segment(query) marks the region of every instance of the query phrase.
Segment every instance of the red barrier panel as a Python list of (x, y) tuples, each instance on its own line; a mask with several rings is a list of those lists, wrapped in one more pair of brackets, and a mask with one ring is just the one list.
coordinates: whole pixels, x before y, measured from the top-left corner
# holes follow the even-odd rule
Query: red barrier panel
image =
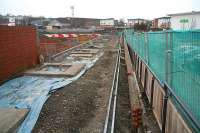
[(38, 64), (38, 56), (36, 36), (36, 29), (30, 26), (15, 26), (11, 27), (7, 26), (0, 26), (0, 83), (8, 79), (13, 75), (18, 73), (37, 64)]

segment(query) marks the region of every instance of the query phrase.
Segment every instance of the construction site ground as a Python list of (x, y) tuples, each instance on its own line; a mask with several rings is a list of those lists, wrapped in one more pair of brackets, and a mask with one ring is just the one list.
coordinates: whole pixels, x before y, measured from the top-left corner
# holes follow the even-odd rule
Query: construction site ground
[(112, 84), (114, 70), (116, 59), (117, 52), (114, 48), (116, 44), (116, 40), (112, 39), (108, 46), (104, 48), (104, 55), (97, 61), (95, 65), (84, 74), (80, 79), (61, 89), (57, 91), (53, 94), (51, 96), (46, 102), (43, 107), (38, 120), (34, 128), (33, 133), (66, 133), (70, 132), (77, 133), (75, 132), (99, 133), (103, 131), (104, 124), (106, 116), (107, 106), (110, 91)]
[[(43, 107), (38, 120), (33, 130), (33, 133), (93, 133), (99, 133), (103, 132), (107, 111), (109, 98), (111, 89), (115, 66), (117, 58), (117, 50), (116, 46), (117, 42), (116, 38), (112, 38), (108, 44), (103, 49), (104, 53), (95, 64), (95, 65), (86, 72), (81, 78), (66, 86), (54, 92), (46, 102)], [(133, 132), (132, 124), (131, 119), (131, 111), (129, 93), (129, 89), (127, 73), (125, 60), (124, 56), (124, 52), (122, 52), (120, 58), (121, 62), (120, 67), (119, 81), (116, 112), (116, 118), (115, 133), (129, 133)], [(143, 99), (143, 104), (145, 108), (144, 118), (143, 118), (145, 127), (144, 128), (145, 131), (159, 133), (160, 131), (154, 116), (152, 112), (149, 108), (147, 101)]]

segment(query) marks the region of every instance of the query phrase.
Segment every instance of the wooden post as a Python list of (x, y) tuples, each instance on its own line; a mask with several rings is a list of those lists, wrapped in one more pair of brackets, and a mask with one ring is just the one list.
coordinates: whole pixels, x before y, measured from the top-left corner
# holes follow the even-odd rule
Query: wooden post
[(140, 71), (139, 76), (141, 82), (142, 72), (142, 61), (140, 61), (140, 69), (139, 73)]
[(137, 66), (136, 75), (138, 78), (139, 68), (139, 58), (137, 54)]
[(147, 88), (147, 83), (148, 79), (147, 81), (148, 74), (147, 71), (147, 67), (145, 67), (145, 75), (144, 79), (145, 77), (144, 82), (144, 92), (146, 92)]
[(154, 83), (155, 77), (153, 76), (151, 80), (151, 97), (150, 102), (151, 108), (153, 105), (153, 99), (154, 87)]
[(164, 83), (164, 87), (165, 95), (163, 99), (163, 103), (162, 116), (162, 130), (161, 128), (162, 131), (160, 132), (165, 133), (166, 117), (167, 111), (168, 94), (168, 89), (166, 85)]

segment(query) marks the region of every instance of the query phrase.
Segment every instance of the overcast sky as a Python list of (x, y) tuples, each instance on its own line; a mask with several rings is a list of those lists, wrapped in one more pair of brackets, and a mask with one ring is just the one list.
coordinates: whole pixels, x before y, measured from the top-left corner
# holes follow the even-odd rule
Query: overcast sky
[(82, 17), (103, 18), (110, 18), (112, 17), (117, 19), (122, 18), (141, 18), (150, 19), (164, 16), (167, 14), (184, 12), (193, 11), (200, 11), (200, 0), (0, 0), (0, 14), (6, 14), (8, 13), (16, 15), (30, 15), (34, 16), (57, 17), (64, 17), (71, 16), (70, 6), (74, 6), (75, 10), (75, 17)]

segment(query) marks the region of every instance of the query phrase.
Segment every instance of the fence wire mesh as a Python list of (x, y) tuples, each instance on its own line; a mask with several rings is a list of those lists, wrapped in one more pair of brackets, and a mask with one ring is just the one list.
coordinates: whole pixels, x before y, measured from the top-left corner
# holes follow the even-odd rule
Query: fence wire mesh
[[(200, 31), (172, 31), (154, 32), (138, 33), (131, 30), (125, 30), (124, 34), (127, 41), (129, 45), (140, 57), (149, 67), (159, 79), (162, 82), (167, 84), (174, 93), (176, 98), (178, 97), (183, 105), (186, 112), (190, 112), (192, 118), (188, 116), (188, 114), (183, 111), (182, 107), (177, 107), (183, 116), (192, 127), (196, 131), (200, 132), (199, 128), (200, 118), (200, 74)], [(177, 102), (173, 95), (172, 99), (174, 98), (174, 104), (178, 103)]]

